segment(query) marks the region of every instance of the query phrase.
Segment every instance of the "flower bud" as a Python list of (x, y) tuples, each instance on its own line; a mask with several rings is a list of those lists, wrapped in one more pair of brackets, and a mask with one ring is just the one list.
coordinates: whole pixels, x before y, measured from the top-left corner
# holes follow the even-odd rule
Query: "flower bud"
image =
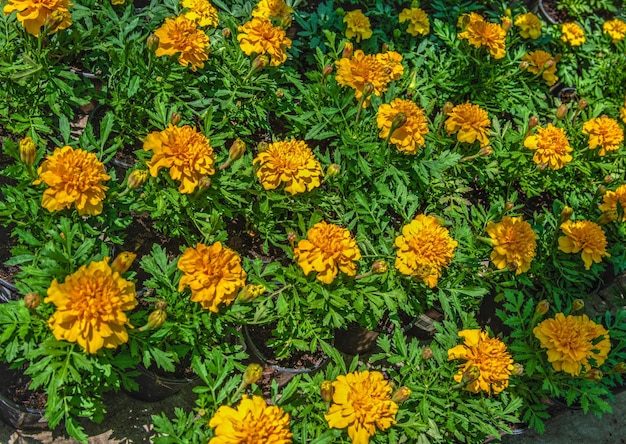
[(468, 384), (476, 380), (480, 377), (480, 369), (476, 366), (474, 365), (470, 367), (462, 374), (462, 383), (467, 384)]
[(542, 171), (546, 170), (546, 169), (548, 166), (548, 164), (544, 162), (541, 162), (536, 165), (537, 170)]
[(268, 66), (269, 62), (269, 58), (265, 55), (264, 54), (260, 54), (253, 60), (251, 66), (252, 72), (256, 72), (261, 70), (267, 66)]
[(548, 69), (553, 66), (555, 65), (555, 60), (551, 59), (549, 59), (544, 63), (543, 68), (544, 69)]
[(340, 174), (341, 168), (339, 164), (333, 163), (328, 166), (326, 170), (326, 177), (331, 178), (336, 176)]
[(147, 48), (151, 51), (156, 51), (159, 45), (159, 38), (154, 34), (150, 34), (146, 40), (146, 44)]
[(201, 191), (207, 190), (211, 186), (212, 182), (211, 178), (208, 176), (204, 176), (199, 179), (198, 186), (198, 190)]
[(277, 89), (275, 92), (275, 94), (277, 98), (281, 98), (284, 97), (284, 91), (281, 89)]
[(607, 224), (613, 222), (613, 217), (610, 212), (603, 212), (601, 216), (597, 219), (597, 224), (602, 226)]
[(604, 185), (599, 185), (596, 191), (596, 196), (604, 196), (604, 195), (607, 191), (607, 187)]
[(383, 274), (387, 272), (388, 270), (388, 265), (386, 261), (384, 260), (378, 260), (373, 263), (371, 268), (371, 272), (374, 274)]
[(568, 109), (566, 105), (565, 104), (561, 104), (557, 109), (555, 115), (556, 119), (561, 120), (567, 115)]
[(237, 299), (239, 302), (244, 303), (250, 302), (258, 297), (266, 291), (266, 287), (262, 285), (258, 285), (246, 284), (239, 293)]
[(562, 58), (562, 54), (556, 54), (553, 58), (553, 60), (555, 64), (559, 62)]
[(333, 66), (331, 65), (326, 65), (323, 70), (322, 73), (322, 75), (324, 78), (330, 75), (333, 71)]
[(588, 102), (584, 99), (580, 99), (578, 102), (578, 107), (577, 105), (578, 110), (583, 110), (588, 106)]
[(511, 261), (506, 264), (507, 269), (510, 271), (515, 272), (519, 267), (518, 263), (515, 261)]
[(247, 367), (243, 375), (243, 380), (246, 385), (249, 385), (257, 382), (261, 378), (263, 371), (262, 366), (256, 363), (250, 363)]
[(115, 272), (119, 273), (120, 275), (125, 273), (129, 269), (137, 255), (134, 253), (127, 251), (123, 251), (117, 255), (111, 264), (111, 269)]
[(28, 167), (32, 166), (34, 163), (36, 155), (36, 147), (32, 138), (26, 137), (21, 139), (19, 145), (19, 151), (20, 159), (24, 165)]
[(404, 386), (402, 386), (394, 393), (392, 397), (392, 401), (398, 404), (408, 400), (412, 392), (408, 387)]
[(147, 181), (149, 177), (149, 170), (133, 170), (130, 174), (127, 180), (127, 189), (133, 190), (138, 188), (144, 185)]
[(612, 176), (607, 174), (604, 178), (604, 182), (607, 183), (607, 184), (612, 182), (613, 181), (613, 177)]
[(493, 155), (493, 149), (488, 145), (481, 147), (478, 154), (481, 156), (487, 157)]
[(201, 409), (198, 410), (198, 416), (202, 417), (206, 416), (206, 409), (201, 408)]
[(573, 214), (573, 210), (570, 206), (565, 206), (562, 210), (559, 217), (559, 225), (562, 224), (567, 221), (570, 220)]
[(520, 61), (519, 68), (520, 70), (524, 70), (528, 69), (529, 65), (530, 64), (526, 61), (522, 61), (521, 63)]
[(452, 112), (453, 108), (454, 108), (454, 104), (450, 102), (446, 102), (443, 107), (442, 109), (442, 113), (445, 115), (447, 115)]
[(396, 114), (392, 120), (391, 127), (394, 131), (401, 127), (405, 125), (407, 120), (407, 115), (403, 112), (399, 112), (401, 113)]
[(601, 381), (603, 377), (603, 373), (601, 370), (597, 369), (590, 369), (589, 371), (583, 374), (583, 377), (588, 380), (595, 382), (597, 382)]
[(157, 299), (155, 302), (155, 309), (158, 310), (164, 310), (166, 309), (168, 305), (166, 301), (163, 299)]
[(614, 373), (621, 374), (626, 373), (626, 362), (622, 362), (618, 363), (613, 367), (613, 371)]
[(221, 31), (223, 37), (227, 39), (230, 38), (231, 34), (231, 30), (228, 28), (223, 28)]
[(585, 307), (584, 306), (584, 301), (581, 299), (576, 299), (572, 304), (572, 310), (574, 311), (578, 311)]
[(181, 122), (182, 118), (181, 114), (177, 112), (173, 112), (170, 117), (170, 123), (174, 126), (176, 126)]
[(295, 232), (291, 231), (290, 230), (287, 234), (287, 238), (290, 244), (292, 244), (296, 241), (296, 237), (297, 237)]
[(505, 212), (511, 211), (514, 207), (514, 203), (510, 201), (506, 201), (505, 203), (505, 207), (504, 208)]
[(502, 17), (502, 22), (501, 27), (507, 34), (510, 29), (512, 25), (512, 21), (510, 17)]
[(524, 372), (524, 367), (522, 364), (518, 363), (514, 363), (513, 366), (514, 367), (511, 373), (513, 375), (519, 376), (523, 374)]
[(246, 148), (246, 144), (241, 139), (237, 138), (233, 142), (229, 150), (229, 159), (231, 162), (237, 160), (242, 157), (245, 152)]
[(41, 303), (41, 298), (39, 294), (30, 292), (24, 298), (24, 306), (30, 310), (35, 310)]
[(550, 304), (546, 299), (542, 300), (538, 303), (536, 308), (535, 313), (541, 315), (545, 315), (548, 311), (550, 307)]
[(334, 392), (334, 388), (331, 381), (328, 380), (324, 380), (321, 384), (320, 389), (320, 393), (321, 397), (325, 402), (330, 403), (332, 400)]
[(382, 53), (386, 53), (390, 48), (388, 43), (383, 43), (381, 47), (381, 51)]
[(364, 97), (368, 97), (373, 93), (375, 88), (373, 84), (370, 82), (366, 82), (368, 83), (365, 83), (362, 89), (362, 94)]
[(539, 121), (537, 116), (531, 116), (528, 121), (528, 129), (530, 130), (537, 126)]
[(44, 33), (50, 34), (56, 32), (58, 28), (66, 18), (67, 12), (58, 9), (51, 12), (46, 19), (44, 23)]
[(150, 313), (148, 318), (147, 323), (138, 330), (141, 331), (145, 331), (149, 329), (155, 329), (161, 327), (164, 323), (167, 317), (166, 311), (162, 310), (155, 310)]
[(264, 152), (265, 151), (269, 148), (269, 144), (266, 142), (262, 141), (257, 144), (257, 152), (260, 153)]
[(422, 358), (423, 360), (427, 360), (432, 359), (434, 355), (431, 347), (425, 346), (427, 347), (422, 348), (421, 353)]
[(346, 42), (344, 45), (342, 52), (342, 58), (351, 58), (353, 53), (353, 44), (350, 42)]

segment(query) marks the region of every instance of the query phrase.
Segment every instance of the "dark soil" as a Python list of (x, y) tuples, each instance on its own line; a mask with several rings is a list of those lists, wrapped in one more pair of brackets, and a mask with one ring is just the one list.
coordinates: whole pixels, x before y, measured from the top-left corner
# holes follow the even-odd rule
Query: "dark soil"
[(23, 370), (11, 370), (6, 368), (3, 363), (0, 369), (0, 376), (2, 380), (2, 391), (5, 396), (19, 406), (25, 408), (32, 410), (45, 410), (47, 395), (43, 392), (30, 390), (28, 387), (31, 381), (31, 378), (23, 374)]
[(552, 19), (558, 23), (564, 23), (572, 20), (565, 9), (558, 9), (558, 0), (543, 0), (543, 6), (546, 12)]

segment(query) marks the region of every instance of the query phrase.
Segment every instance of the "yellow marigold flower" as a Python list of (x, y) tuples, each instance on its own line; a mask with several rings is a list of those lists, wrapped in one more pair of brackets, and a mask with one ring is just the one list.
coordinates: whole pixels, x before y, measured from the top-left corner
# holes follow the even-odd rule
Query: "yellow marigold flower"
[(397, 146), (398, 150), (407, 154), (416, 154), (419, 148), (425, 144), (424, 135), (429, 132), (427, 122), (423, 110), (416, 105), (413, 101), (400, 99), (395, 99), (389, 104), (383, 104), (379, 107), (377, 115), (377, 124), (380, 129), (379, 137), (386, 139), (389, 135), (394, 117), (400, 113), (406, 114), (406, 122), (399, 128), (395, 130), (391, 136), (390, 141)]
[(246, 55), (259, 54), (265, 54), (270, 56), (270, 66), (278, 66), (287, 60), (287, 48), (291, 47), (292, 41), (287, 37), (283, 28), (279, 26), (273, 26), (269, 19), (254, 17), (238, 29), (240, 33), (237, 37), (242, 50)]
[(373, 33), (371, 27), (368, 17), (364, 15), (360, 9), (359, 9), (348, 12), (342, 21), (347, 24), (346, 36), (349, 40), (356, 37), (356, 41), (359, 42), (363, 39), (367, 39), (371, 37)]
[(607, 20), (603, 25), (603, 32), (610, 35), (614, 44), (624, 39), (626, 32), (626, 23), (618, 19)]
[(547, 349), (548, 360), (556, 371), (563, 371), (574, 376), (580, 375), (583, 365), (588, 371), (594, 365), (599, 367), (606, 359), (611, 347), (609, 332), (602, 326), (590, 320), (586, 315), (578, 316), (566, 316), (562, 313), (557, 313), (555, 318), (546, 319), (540, 323), (533, 329), (533, 333), (540, 342), (541, 347)]
[(516, 26), (520, 28), (520, 35), (524, 38), (536, 39), (540, 37), (542, 30), (542, 23), (538, 16), (532, 13), (533, 12), (528, 12), (517, 17), (514, 23)]
[(504, 343), (499, 338), (490, 338), (488, 333), (479, 329), (459, 331), (458, 336), (464, 339), (464, 344), (456, 346), (448, 350), (448, 360), (462, 359), (467, 361), (459, 366), (459, 371), (454, 377), (455, 381), (461, 383), (465, 373), (473, 367), (477, 374), (464, 386), (466, 390), (476, 393), (480, 391), (497, 394), (507, 388), (509, 384), (509, 378), (515, 368), (512, 357), (508, 352)]
[(538, 164), (545, 164), (554, 170), (558, 170), (571, 161), (572, 157), (569, 153), (573, 151), (569, 144), (569, 140), (566, 135), (565, 131), (561, 128), (555, 127), (550, 122), (546, 128), (538, 127), (537, 134), (528, 136), (524, 142), (524, 146), (535, 151), (533, 158), (534, 162)]
[(409, 21), (407, 32), (413, 36), (430, 34), (430, 24), (428, 16), (421, 8), (406, 8), (399, 14), (399, 22), (402, 23)]
[[(622, 222), (626, 221), (626, 185), (622, 185), (614, 191), (607, 191), (603, 197), (603, 203), (599, 205), (599, 209), (608, 215), (609, 220)], [(620, 208), (618, 211), (618, 201)]]
[(194, 22), (201, 27), (217, 27), (219, 23), (218, 10), (207, 0), (181, 0), (181, 6), (188, 9), (183, 15), (188, 19)]
[(392, 388), (380, 372), (366, 370), (361, 372), (357, 371), (346, 375), (339, 375), (332, 385), (334, 390), (332, 398), (333, 402), (328, 411), (324, 416), (330, 428), (342, 429), (347, 428), (347, 432), (353, 444), (367, 444), (377, 430), (386, 430), (396, 423), (395, 417), (399, 407), (391, 398)]
[(469, 102), (455, 106), (451, 110), (447, 115), (448, 117), (445, 122), (445, 127), (448, 133), (457, 135), (458, 142), (474, 143), (477, 139), (482, 147), (489, 144), (488, 136), (490, 129), (490, 122), (487, 112), (477, 105), (473, 105)]
[[(363, 94), (363, 88), (365, 84), (370, 83), (374, 86), (373, 94), (380, 97), (387, 89), (387, 84), (391, 80), (385, 69), (386, 68), (376, 56), (370, 55), (365, 55), (362, 50), (356, 50), (351, 58), (342, 58), (336, 62), (337, 70), (336, 79), (338, 84), (342, 85), (349, 86), (355, 89), (355, 96), (357, 100), (360, 100)], [(370, 101), (369, 97), (363, 102), (363, 107), (369, 106)]]
[(51, 283), (44, 301), (53, 303), (56, 307), (54, 314), (49, 318), (48, 323), (56, 339), (77, 343), (88, 353), (92, 354), (103, 348), (114, 348), (128, 341), (126, 326), (132, 327), (125, 312), (131, 310), (137, 305), (135, 284), (124, 279), (108, 265), (109, 257), (81, 266), (77, 271), (65, 278), (65, 282), (61, 284), (55, 278)]
[[(556, 60), (548, 53), (541, 50), (537, 50), (524, 55), (521, 60), (528, 62), (527, 71), (536, 74), (542, 73), (542, 76), (548, 86), (552, 86), (557, 82), (558, 78), (556, 75)], [(546, 64), (550, 59), (552, 62), (551, 66), (546, 67)]]
[(69, 146), (55, 149), (52, 155), (48, 155), (37, 171), (38, 177), (32, 184), (45, 183), (49, 188), (43, 193), (42, 206), (51, 212), (59, 211), (74, 205), (80, 215), (97, 215), (101, 213), (103, 206), (102, 202), (105, 197), (105, 191), (109, 188), (101, 184), (112, 177), (107, 175), (104, 166), (94, 154), (81, 149), (74, 149)]
[(404, 69), (401, 63), (403, 58), (403, 57), (400, 53), (393, 51), (388, 51), (384, 53), (379, 53), (375, 55), (376, 59), (383, 67), (384, 72), (386, 73), (385, 84), (396, 80), (400, 79), (404, 72)]
[(192, 294), (191, 301), (200, 303), (204, 309), (217, 313), (219, 309), (219, 303), (230, 305), (236, 298), (240, 289), (244, 286), (247, 275), (241, 265), (241, 260), (237, 253), (223, 246), (219, 241), (209, 246), (198, 243), (195, 248), (188, 247), (180, 257), (177, 266), (184, 273), (179, 282), (178, 292), (189, 286)]
[(42, 28), (54, 13), (58, 24), (48, 31), (51, 33), (67, 28), (72, 24), (71, 15), (68, 8), (74, 5), (68, 0), (9, 0), (3, 10), (4, 14), (8, 15), (17, 10), (17, 19), (30, 35), (38, 37)]
[(286, 185), (284, 189), (292, 195), (308, 191), (320, 186), (320, 178), (323, 173), (321, 165), (315, 158), (313, 153), (305, 141), (293, 140), (271, 143), (267, 149), (257, 155), (252, 163), (261, 165), (256, 173), (265, 190), (276, 189), (283, 181)]
[(193, 71), (204, 67), (204, 61), (208, 60), (209, 37), (202, 30), (198, 29), (195, 21), (184, 15), (173, 18), (166, 18), (164, 24), (153, 33), (159, 38), (159, 43), (156, 52), (156, 56), (172, 56), (179, 53), (178, 62), (183, 66), (191, 65)]
[(214, 167), (213, 150), (208, 139), (204, 135), (188, 125), (177, 127), (170, 124), (166, 130), (148, 133), (143, 145), (143, 149), (154, 153), (152, 158), (147, 164), (152, 177), (157, 177), (161, 168), (168, 168), (171, 179), (181, 182), (178, 191), (185, 194), (192, 193), (203, 177), (214, 174)]
[(531, 262), (535, 255), (536, 243), (536, 235), (528, 222), (522, 220), (522, 217), (513, 217), (505, 216), (500, 223), (489, 222), (486, 228), (487, 232), (493, 241), (493, 250), (490, 257), (495, 266), (499, 269), (503, 269), (511, 265), (515, 266), (516, 274), (520, 274), (529, 270)]
[(616, 120), (603, 115), (597, 118), (593, 118), (584, 123), (582, 133), (589, 136), (589, 148), (593, 149), (600, 147), (598, 155), (603, 156), (609, 151), (617, 151), (624, 138), (624, 132)]
[(260, 0), (252, 12), (252, 16), (271, 20), (275, 19), (281, 27), (288, 28), (291, 24), (292, 19), (291, 15), (294, 11), (293, 8), (286, 4), (284, 0)]
[(458, 39), (467, 39), (470, 45), (479, 48), (485, 45), (494, 59), (500, 59), (504, 57), (506, 53), (505, 48), (505, 43), (506, 31), (498, 24), (486, 21), (479, 15), (475, 13), (470, 13), (469, 19), (469, 23), (462, 32), (457, 35)]
[(349, 230), (336, 225), (321, 221), (308, 230), (306, 239), (300, 241), (294, 251), (294, 257), (307, 276), (312, 271), (317, 272), (316, 278), (327, 284), (332, 283), (339, 270), (350, 276), (354, 276), (356, 272), (356, 261), (362, 258), (359, 248)]
[(293, 434), (289, 431), (290, 416), (280, 407), (267, 405), (263, 397), (243, 395), (241, 401), (236, 409), (225, 405), (219, 408), (209, 422), (209, 426), (215, 428), (214, 436), (208, 444), (237, 444), (248, 443), (291, 444)]
[(571, 22), (567, 23), (564, 23), (561, 28), (561, 41), (570, 45), (571, 46), (581, 46), (585, 42), (585, 38), (584, 31), (578, 24)]
[(574, 221), (568, 220), (559, 226), (565, 235), (558, 238), (559, 250), (568, 253), (577, 253), (582, 251), (581, 255), (586, 269), (589, 270), (593, 262), (600, 263), (603, 256), (610, 257), (610, 255), (606, 252), (607, 240), (604, 232), (598, 224), (590, 221)]
[(443, 268), (448, 266), (454, 257), (454, 250), (458, 244), (455, 240), (451, 238), (447, 229), (441, 226), (435, 217), (421, 214), (402, 228), (402, 234), (395, 239), (394, 247), (397, 247), (395, 266), (401, 273), (419, 278), (427, 285), (432, 288), (436, 286)]

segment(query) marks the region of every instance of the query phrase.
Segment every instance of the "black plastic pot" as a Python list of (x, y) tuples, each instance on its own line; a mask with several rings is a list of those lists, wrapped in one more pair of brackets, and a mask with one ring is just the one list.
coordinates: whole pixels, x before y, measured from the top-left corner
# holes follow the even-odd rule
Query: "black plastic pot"
[(17, 288), (8, 282), (0, 279), (0, 303), (4, 303), (13, 300), (17, 300), (19, 297)]
[(126, 391), (130, 396), (136, 399), (148, 402), (154, 402), (162, 400), (178, 393), (181, 389), (194, 383), (199, 379), (197, 377), (191, 378), (181, 378), (172, 373), (171, 376), (164, 376), (144, 367), (142, 364), (136, 367), (140, 374), (133, 379), (139, 386), (138, 391)]
[[(0, 391), (0, 419), (8, 425), (16, 429), (25, 430), (44, 430), (48, 429), (48, 420), (44, 416), (44, 410), (29, 409), (16, 403)], [(16, 371), (10, 369), (4, 364), (0, 364), (0, 380), (5, 381), (9, 380)]]

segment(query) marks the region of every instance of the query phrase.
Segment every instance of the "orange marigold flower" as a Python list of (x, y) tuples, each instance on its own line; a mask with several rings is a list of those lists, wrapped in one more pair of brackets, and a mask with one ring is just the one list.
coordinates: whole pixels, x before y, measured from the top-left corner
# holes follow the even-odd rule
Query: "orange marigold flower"
[(561, 128), (555, 127), (550, 122), (546, 128), (538, 127), (537, 135), (531, 135), (526, 138), (524, 142), (524, 146), (535, 151), (533, 158), (534, 162), (538, 164), (545, 164), (554, 170), (558, 170), (571, 161), (572, 157), (569, 153), (573, 151), (569, 144), (569, 140), (566, 135), (565, 131)]
[(195, 21), (190, 19), (185, 15), (174, 18), (166, 18), (164, 24), (154, 32), (159, 41), (158, 47), (156, 50), (156, 56), (173, 56), (179, 52), (178, 61), (180, 65), (185, 66), (191, 65), (193, 71), (204, 67), (204, 61), (208, 60), (209, 37), (202, 30), (198, 29)]
[(52, 33), (67, 28), (72, 24), (71, 15), (68, 8), (74, 5), (68, 0), (9, 0), (3, 10), (4, 14), (8, 15), (17, 10), (17, 19), (30, 35), (38, 37), (41, 31), (41, 28), (52, 20), (56, 23), (47, 32)]
[[(603, 202), (598, 208), (606, 214), (607, 214), (609, 220), (622, 222), (626, 221), (626, 185), (622, 185), (614, 191), (607, 191), (603, 197)], [(619, 202), (619, 208), (617, 207)]]
[(540, 342), (541, 347), (547, 349), (548, 360), (556, 371), (563, 371), (574, 376), (580, 375), (584, 365), (585, 371), (590, 370), (593, 365), (598, 367), (604, 363), (611, 348), (609, 332), (602, 326), (590, 320), (587, 315), (577, 316), (570, 315), (566, 317), (563, 313), (557, 313), (555, 318), (546, 319), (540, 323), (533, 329), (533, 333)]
[(539, 38), (541, 34), (543, 25), (539, 17), (531, 12), (528, 12), (517, 17), (514, 23), (516, 26), (520, 28), (520, 35), (524, 38), (529, 39), (527, 38), (535, 39)]
[[(338, 84), (342, 85), (349, 86), (355, 89), (355, 96), (357, 100), (361, 100), (364, 84), (371, 83), (374, 87), (373, 94), (380, 97), (387, 89), (387, 85), (389, 81), (389, 76), (385, 71), (385, 66), (378, 60), (376, 56), (369, 55), (365, 55), (362, 50), (356, 50), (351, 58), (342, 58), (336, 62), (337, 70), (336, 79)], [(369, 97), (363, 102), (363, 107), (369, 106)]]
[(279, 26), (273, 26), (270, 20), (265, 18), (254, 17), (238, 29), (240, 33), (237, 37), (242, 50), (246, 55), (259, 54), (265, 54), (270, 56), (270, 66), (278, 66), (287, 60), (287, 48), (291, 47), (292, 41), (287, 37), (283, 28)]
[(188, 9), (183, 15), (190, 20), (195, 22), (199, 27), (217, 27), (219, 23), (218, 10), (207, 0), (181, 0), (181, 6)]
[(367, 39), (371, 37), (373, 33), (371, 27), (368, 17), (364, 15), (360, 9), (359, 9), (348, 12), (342, 21), (347, 24), (346, 36), (349, 40), (356, 37), (356, 41), (359, 42), (363, 39)]
[(617, 19), (607, 20), (603, 25), (603, 32), (610, 35), (614, 44), (624, 39), (626, 32), (626, 23), (621, 20)]
[(571, 46), (581, 46), (585, 41), (584, 29), (577, 24), (572, 22), (564, 23), (561, 28), (561, 41), (570, 45)]
[(404, 8), (399, 16), (399, 22), (402, 23), (410, 21), (406, 32), (414, 36), (420, 35), (427, 35), (430, 31), (430, 24), (428, 16), (425, 11), (419, 8)]
[(585, 269), (589, 270), (593, 262), (598, 263), (602, 262), (602, 257), (611, 257), (606, 251), (607, 241), (604, 231), (598, 224), (590, 221), (574, 221), (568, 220), (560, 226), (565, 236), (559, 237), (558, 241), (559, 245), (559, 250), (568, 253), (577, 253), (582, 251), (581, 255), (584, 263)]
[(286, 185), (284, 189), (292, 195), (308, 191), (320, 186), (320, 178), (323, 174), (322, 167), (305, 141), (293, 140), (271, 143), (267, 149), (257, 155), (253, 162), (260, 165), (257, 175), (265, 190), (276, 189), (283, 181)]
[(514, 266), (517, 274), (528, 271), (532, 260), (536, 253), (536, 235), (528, 222), (522, 220), (522, 217), (513, 217), (505, 216), (500, 223), (489, 222), (486, 228), (487, 232), (493, 241), (493, 250), (490, 257), (495, 266), (499, 269), (503, 269), (509, 266)]
[[(454, 378), (458, 383), (466, 382), (464, 389), (475, 393), (482, 391), (498, 394), (509, 386), (509, 378), (515, 368), (512, 357), (508, 352), (505, 344), (499, 338), (490, 338), (488, 333), (479, 329), (459, 331), (458, 336), (464, 339), (464, 344), (456, 346), (448, 350), (448, 360), (461, 359), (467, 361), (459, 366), (459, 370)], [(467, 378), (467, 374), (472, 374), (471, 378)]]
[(188, 125), (177, 127), (170, 124), (166, 130), (148, 133), (143, 145), (144, 150), (153, 151), (153, 157), (147, 164), (151, 175), (157, 178), (160, 168), (168, 168), (170, 176), (173, 180), (179, 181), (180, 185), (178, 189), (181, 193), (188, 194), (193, 192), (202, 178), (208, 175), (213, 175), (215, 171), (214, 167), (213, 150), (208, 140), (204, 135)]
[[(528, 62), (527, 71), (536, 74), (542, 73), (542, 76), (548, 86), (552, 86), (557, 82), (558, 78), (556, 75), (556, 60), (548, 53), (541, 50), (537, 50), (524, 55), (521, 60)], [(551, 61), (551, 64), (546, 62)]]
[(362, 258), (358, 245), (351, 235), (350, 231), (339, 226), (321, 221), (308, 230), (306, 239), (300, 241), (294, 251), (294, 257), (307, 276), (312, 271), (317, 272), (316, 278), (327, 284), (332, 283), (339, 270), (350, 276), (354, 276), (356, 272), (356, 261)]
[(252, 16), (272, 20), (276, 20), (278, 25), (284, 28), (288, 28), (291, 24), (292, 19), (291, 15), (294, 11), (293, 8), (286, 4), (284, 0), (260, 0), (252, 12)]
[(179, 259), (177, 266), (183, 273), (179, 283), (178, 292), (189, 286), (192, 294), (191, 301), (200, 303), (203, 308), (218, 313), (220, 302), (229, 305), (236, 299), (240, 289), (244, 286), (247, 275), (241, 265), (241, 260), (237, 253), (223, 246), (219, 241), (209, 246), (198, 243), (195, 248), (187, 247)]
[(384, 53), (377, 53), (375, 56), (377, 61), (382, 64), (384, 72), (386, 73), (385, 83), (387, 83), (400, 79), (404, 72), (404, 69), (401, 63), (403, 58), (403, 57), (400, 53), (393, 51), (388, 51)]
[(395, 239), (394, 246), (398, 248), (396, 255), (395, 267), (403, 274), (410, 275), (422, 280), (425, 284), (432, 288), (436, 286), (439, 278), (442, 274), (442, 268), (447, 267), (454, 257), (454, 250), (458, 244), (455, 240), (450, 237), (448, 230), (440, 225), (436, 217), (421, 214), (402, 228), (402, 234)]
[(377, 430), (386, 430), (396, 423), (395, 417), (399, 407), (391, 398), (392, 388), (380, 372), (366, 370), (361, 372), (357, 371), (346, 375), (339, 375), (332, 384), (333, 390), (332, 403), (328, 411), (324, 416), (330, 428), (342, 429), (347, 428), (347, 432), (353, 444), (367, 444)]
[(598, 155), (603, 156), (609, 151), (617, 151), (624, 138), (624, 132), (616, 120), (603, 115), (597, 118), (593, 118), (584, 123), (582, 133), (589, 136), (589, 148), (593, 149), (600, 147)]
[(477, 105), (473, 105), (469, 102), (455, 106), (451, 110), (447, 115), (448, 117), (445, 122), (445, 127), (448, 133), (453, 134), (457, 133), (457, 138), (459, 142), (463, 142), (472, 143), (478, 140), (481, 146), (485, 146), (489, 144), (488, 138), (490, 127), (490, 122), (487, 112)]
[(506, 53), (505, 48), (505, 43), (506, 31), (498, 24), (486, 21), (479, 15), (475, 13), (470, 13), (469, 19), (469, 23), (462, 32), (457, 35), (458, 39), (467, 39), (469, 44), (477, 48), (483, 46), (487, 47), (491, 55), (495, 59), (500, 59), (504, 57)]
[(290, 416), (280, 407), (267, 405), (265, 400), (260, 396), (243, 395), (241, 400), (236, 409), (226, 405), (220, 406), (209, 422), (209, 426), (215, 428), (214, 435), (208, 444), (230, 444), (253, 443), (282, 444), (291, 444), (293, 434), (289, 431)]
[(122, 278), (119, 273), (110, 268), (107, 257), (100, 261), (96, 261), (82, 266), (75, 272), (65, 278), (65, 282), (61, 284), (55, 278), (47, 291), (47, 296), (44, 301), (53, 303), (56, 307), (54, 314), (49, 318), (48, 323), (56, 339), (77, 343), (88, 353), (92, 354), (103, 348), (114, 348), (128, 341), (126, 326), (132, 327), (125, 312), (132, 310), (137, 305), (135, 284)]
[(109, 188), (101, 184), (112, 177), (107, 175), (104, 166), (94, 154), (81, 149), (74, 149), (69, 146), (55, 149), (52, 155), (48, 155), (37, 171), (39, 177), (32, 184), (45, 183), (49, 188), (43, 193), (42, 206), (51, 212), (59, 211), (74, 205), (78, 211), (79, 215), (97, 215), (101, 213), (103, 208), (102, 202), (105, 198), (105, 191)]
[(425, 144), (424, 135), (429, 132), (427, 122), (423, 110), (416, 105), (413, 101), (400, 99), (395, 99), (389, 104), (383, 104), (379, 107), (377, 115), (377, 124), (380, 129), (379, 137), (386, 139), (389, 135), (394, 117), (401, 113), (406, 114), (406, 121), (401, 127), (396, 129), (391, 136), (390, 141), (397, 146), (398, 150), (407, 154), (416, 154), (419, 148)]

